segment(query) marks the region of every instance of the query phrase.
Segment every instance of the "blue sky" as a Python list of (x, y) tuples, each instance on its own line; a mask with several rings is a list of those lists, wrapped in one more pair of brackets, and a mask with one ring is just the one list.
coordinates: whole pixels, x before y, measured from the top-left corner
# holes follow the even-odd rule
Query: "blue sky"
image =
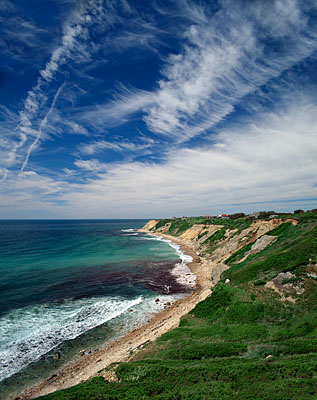
[(144, 218), (240, 211), (309, 209), (317, 207), (317, 8), (315, 1), (279, 0), (158, 1), (54, 0), (3, 1), (0, 6), (0, 43), (1, 55), (0, 78), (0, 218)]

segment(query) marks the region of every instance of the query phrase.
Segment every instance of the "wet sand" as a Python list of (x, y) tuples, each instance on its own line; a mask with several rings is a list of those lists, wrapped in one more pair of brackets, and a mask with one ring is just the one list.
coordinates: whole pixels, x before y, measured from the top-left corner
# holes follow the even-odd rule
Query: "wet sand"
[(211, 292), (211, 286), (213, 286), (219, 281), (221, 274), (227, 267), (223, 264), (214, 264), (202, 257), (198, 256), (192, 243), (171, 236), (143, 231), (152, 235), (160, 236), (170, 240), (180, 246), (183, 253), (192, 257), (193, 261), (188, 265), (192, 273), (196, 274), (196, 286), (192, 294), (173, 303), (161, 312), (154, 315), (152, 319), (146, 324), (134, 330), (127, 335), (110, 343), (106, 347), (87, 353), (83, 353), (48, 378), (32, 386), (18, 395), (11, 396), (10, 399), (28, 400), (40, 396), (62, 389), (68, 388), (93, 377), (100, 375), (109, 380), (115, 379), (114, 373), (110, 372), (100, 371), (113, 363), (125, 361), (128, 361), (133, 350), (133, 355), (142, 349), (144, 345), (149, 343), (168, 331), (178, 327), (180, 319), (196, 306), (195, 305), (206, 298)]

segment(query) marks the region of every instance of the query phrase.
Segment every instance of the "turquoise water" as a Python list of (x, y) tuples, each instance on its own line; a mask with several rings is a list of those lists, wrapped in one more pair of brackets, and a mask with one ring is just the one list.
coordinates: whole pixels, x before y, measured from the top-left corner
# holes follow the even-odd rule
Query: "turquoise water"
[[(50, 362), (52, 368), (52, 355), (57, 348), (63, 350), (64, 361), (68, 361), (66, 354), (73, 355), (72, 348), (93, 343), (114, 337), (118, 334), (119, 323), (123, 333), (133, 327), (134, 321), (145, 322), (153, 312), (158, 312), (163, 303), (156, 304), (155, 299), (158, 295), (166, 301), (183, 295), (189, 291), (171, 272), (179, 263), (181, 253), (165, 242), (134, 231), (144, 225), (145, 220), (68, 220), (50, 221), (0, 221), (0, 270), (2, 278), (0, 282), (0, 381), (7, 386), (13, 385), (15, 375), (21, 382), (30, 371), (36, 375), (36, 363)], [(57, 361), (56, 366), (60, 366), (61, 361)]]

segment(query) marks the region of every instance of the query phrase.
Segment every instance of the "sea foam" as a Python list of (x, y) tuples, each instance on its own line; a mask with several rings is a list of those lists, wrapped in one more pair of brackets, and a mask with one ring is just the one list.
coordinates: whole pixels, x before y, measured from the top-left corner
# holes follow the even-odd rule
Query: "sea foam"
[(120, 298), (90, 298), (75, 300), (70, 300), (58, 305), (39, 305), (15, 310), (4, 316), (0, 320), (0, 346), (1, 350), (0, 359), (0, 381), (18, 371), (31, 362), (37, 360), (42, 356), (64, 341), (72, 339), (93, 328), (119, 316), (132, 307), (143, 302), (142, 296), (132, 300), (128, 300)]
[(192, 273), (188, 266), (193, 260), (193, 259), (190, 255), (186, 255), (181, 249), (179, 245), (175, 243), (168, 239), (166, 239), (161, 236), (155, 236), (150, 235), (149, 237), (143, 237), (143, 239), (148, 240), (156, 240), (165, 242), (173, 248), (181, 259), (181, 262), (176, 264), (174, 268), (171, 270), (171, 274), (174, 275), (177, 282), (187, 287), (194, 288), (196, 284), (196, 275)]

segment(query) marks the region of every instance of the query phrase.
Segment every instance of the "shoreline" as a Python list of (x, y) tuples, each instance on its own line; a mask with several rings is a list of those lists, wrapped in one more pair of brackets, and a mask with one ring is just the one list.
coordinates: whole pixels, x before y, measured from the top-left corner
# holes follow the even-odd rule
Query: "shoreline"
[(101, 349), (97, 349), (89, 354), (82, 355), (70, 362), (48, 378), (33, 385), (29, 388), (19, 393), (11, 394), (10, 399), (28, 400), (37, 397), (48, 394), (55, 391), (68, 388), (82, 382), (90, 379), (95, 376), (102, 376), (108, 380), (115, 380), (115, 375), (113, 371), (101, 371), (113, 363), (128, 361), (131, 356), (131, 352), (135, 353), (141, 350), (147, 344), (153, 341), (168, 331), (178, 327), (180, 319), (190, 311), (200, 302), (206, 298), (211, 292), (211, 288), (219, 281), (221, 274), (227, 267), (222, 264), (215, 264), (208, 260), (198, 255), (194, 246), (191, 242), (171, 236), (144, 230), (138, 231), (166, 239), (179, 246), (180, 250), (186, 255), (192, 257), (192, 262), (186, 264), (190, 270), (196, 277), (196, 285), (193, 289), (192, 294), (176, 301), (166, 308), (152, 317), (149, 322), (139, 328), (135, 329), (126, 335), (109, 343), (107, 347)]

